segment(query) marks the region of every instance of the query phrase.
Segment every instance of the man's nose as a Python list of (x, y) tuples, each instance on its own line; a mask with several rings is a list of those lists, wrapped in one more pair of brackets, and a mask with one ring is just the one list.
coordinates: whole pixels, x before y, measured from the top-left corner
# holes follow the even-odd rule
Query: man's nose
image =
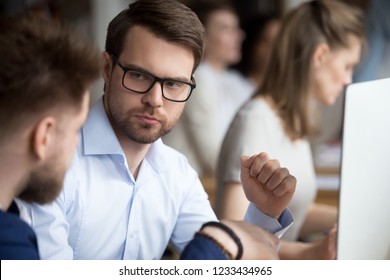
[(161, 82), (159, 82), (157, 81), (149, 91), (145, 93), (142, 99), (144, 103), (148, 103), (150, 106), (155, 107), (161, 107), (163, 104), (163, 99), (164, 99), (163, 95)]

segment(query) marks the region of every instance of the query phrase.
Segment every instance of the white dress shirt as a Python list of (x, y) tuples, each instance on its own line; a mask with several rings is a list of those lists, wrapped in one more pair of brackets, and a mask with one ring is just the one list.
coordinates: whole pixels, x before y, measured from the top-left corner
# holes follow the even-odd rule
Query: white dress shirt
[[(66, 175), (63, 191), (55, 202), (47, 206), (29, 205), (32, 225), (37, 234), (40, 255), (44, 259), (160, 259), (170, 241), (180, 253), (204, 222), (217, 220), (196, 172), (192, 169), (183, 155), (165, 145), (159, 140), (152, 144), (142, 163), (136, 181), (129, 171), (123, 151), (106, 115), (101, 98), (91, 111), (87, 120), (81, 131), (80, 139), (71, 168)], [(291, 213), (285, 210), (281, 223), (255, 210), (247, 218), (263, 225), (272, 232), (284, 232), (292, 222)]]

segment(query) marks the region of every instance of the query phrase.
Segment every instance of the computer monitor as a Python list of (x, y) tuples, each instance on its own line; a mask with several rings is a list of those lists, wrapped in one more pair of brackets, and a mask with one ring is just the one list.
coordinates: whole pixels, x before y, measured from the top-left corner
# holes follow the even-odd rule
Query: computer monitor
[(339, 208), (337, 250), (337, 259), (390, 259), (390, 78), (353, 84), (347, 87), (344, 106), (343, 133), (342, 146)]

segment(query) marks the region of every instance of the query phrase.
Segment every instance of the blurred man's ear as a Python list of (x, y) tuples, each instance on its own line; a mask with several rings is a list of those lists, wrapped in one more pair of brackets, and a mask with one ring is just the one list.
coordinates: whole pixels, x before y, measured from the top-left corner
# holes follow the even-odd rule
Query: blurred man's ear
[(108, 52), (104, 51), (102, 54), (101, 72), (104, 80), (105, 86), (109, 82), (113, 67), (113, 62), (111, 56)]
[(50, 146), (55, 139), (54, 135), (55, 131), (56, 121), (53, 117), (49, 116), (40, 120), (32, 132), (31, 144), (32, 150), (33, 155), (37, 157), (39, 160), (43, 160), (47, 157)]

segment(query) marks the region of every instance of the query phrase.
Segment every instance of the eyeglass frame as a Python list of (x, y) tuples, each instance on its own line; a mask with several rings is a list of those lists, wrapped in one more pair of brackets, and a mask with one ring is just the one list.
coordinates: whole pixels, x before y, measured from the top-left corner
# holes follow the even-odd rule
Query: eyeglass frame
[[(184, 81), (177, 80), (169, 78), (161, 78), (156, 76), (152, 74), (138, 69), (125, 66), (119, 62), (119, 59), (113, 55), (111, 55), (114, 64), (117, 64), (123, 71), (122, 82), (122, 86), (129, 91), (141, 94), (145, 94), (152, 89), (156, 82), (160, 82), (159, 83), (161, 87), (162, 96), (167, 100), (180, 103), (188, 101), (193, 91), (196, 87), (196, 83), (195, 79), (192, 75), (191, 78), (192, 83)], [(151, 77), (153, 80), (148, 89), (144, 91), (137, 91), (129, 88), (125, 86), (124, 82), (125, 76), (128, 71), (136, 71), (144, 75)], [(163, 85), (166, 81), (170, 81), (175, 82), (182, 83), (186, 84), (190, 86), (190, 90), (186, 99), (182, 100), (174, 100), (165, 96), (164, 93)]]

